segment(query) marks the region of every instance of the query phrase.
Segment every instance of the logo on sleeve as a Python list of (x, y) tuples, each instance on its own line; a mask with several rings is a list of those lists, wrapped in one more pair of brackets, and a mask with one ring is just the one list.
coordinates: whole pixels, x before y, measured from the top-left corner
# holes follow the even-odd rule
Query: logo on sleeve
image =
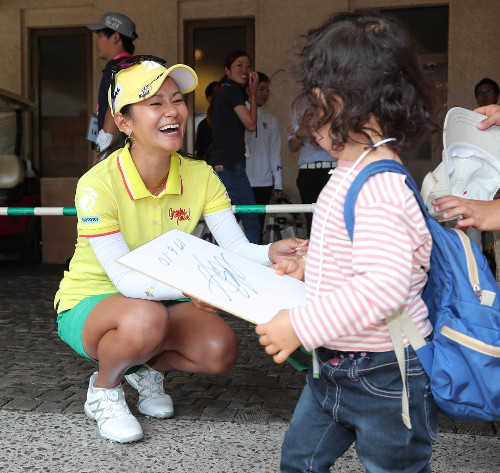
[(79, 202), (78, 206), (79, 206), (83, 213), (92, 212), (95, 201), (98, 195), (96, 191), (92, 188), (88, 187), (83, 189), (84, 194), (80, 201)]
[(90, 216), (88, 217), (82, 216), (81, 220), (83, 224), (84, 223), (96, 223), (100, 222), (100, 220), (99, 216)]

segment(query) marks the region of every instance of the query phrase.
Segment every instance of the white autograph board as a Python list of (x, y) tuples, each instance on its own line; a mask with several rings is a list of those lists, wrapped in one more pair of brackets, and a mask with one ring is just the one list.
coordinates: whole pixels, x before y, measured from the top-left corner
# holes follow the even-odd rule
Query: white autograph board
[(281, 309), (295, 307), (306, 303), (304, 283), (287, 275), (281, 276), (276, 275), (273, 269), (260, 264), (187, 233), (174, 229), (139, 247), (116, 261), (121, 264), (212, 305), (255, 324), (266, 323)]

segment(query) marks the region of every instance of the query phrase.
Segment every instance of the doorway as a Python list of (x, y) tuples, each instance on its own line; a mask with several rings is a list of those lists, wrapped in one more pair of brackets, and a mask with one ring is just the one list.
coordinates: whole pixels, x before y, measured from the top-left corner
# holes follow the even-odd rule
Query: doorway
[[(442, 126), (445, 117), (447, 98), (448, 43), (449, 19), (449, 5), (438, 5), (436, 6), (408, 7), (385, 9), (383, 11), (399, 20), (416, 43), (421, 63), (426, 73), (436, 85), (438, 92), (438, 99), (441, 106), (441, 112), (438, 118)], [(426, 174), (436, 168), (441, 161), (442, 151), (442, 133), (436, 133), (433, 137), (422, 143), (419, 147), (403, 156), (406, 165), (420, 186)]]
[(189, 152), (193, 152), (195, 135), (198, 123), (206, 117), (208, 105), (205, 95), (205, 90), (208, 84), (213, 81), (218, 81), (224, 76), (224, 59), (229, 52), (237, 49), (246, 50), (254, 61), (254, 18), (241, 18), (238, 19), (198, 20), (185, 22), (185, 58), (186, 64), (193, 68), (197, 73), (199, 80), (198, 86), (188, 99), (188, 104), (192, 118), (187, 133), (187, 140), (186, 147)]
[(41, 177), (59, 178), (64, 177), (79, 177), (89, 169), (89, 143), (86, 139), (89, 113), (91, 109), (92, 63), (92, 36), (89, 30), (81, 28), (42, 29), (31, 30), (31, 84), (34, 101), (37, 105), (37, 111), (34, 116), (33, 141), (34, 166)]

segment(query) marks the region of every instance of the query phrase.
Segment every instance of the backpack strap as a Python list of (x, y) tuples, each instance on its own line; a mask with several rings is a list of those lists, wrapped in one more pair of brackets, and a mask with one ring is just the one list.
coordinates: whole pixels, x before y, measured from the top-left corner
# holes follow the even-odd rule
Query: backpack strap
[(354, 211), (357, 198), (362, 187), (368, 178), (376, 174), (383, 172), (392, 172), (404, 175), (406, 176), (405, 184), (412, 190), (423, 213), (426, 220), (428, 215), (418, 187), (413, 178), (402, 164), (392, 160), (381, 160), (371, 163), (361, 170), (352, 183), (347, 192), (344, 205), (344, 218), (347, 230), (351, 240), (352, 241), (355, 220)]
[[(409, 404), (406, 386), (406, 368), (404, 347), (403, 340), (403, 332), (407, 337), (415, 351), (427, 343), (404, 307), (401, 307), (393, 314), (386, 318), (386, 322), (398, 363), (402, 379), (402, 419), (404, 424), (408, 429), (412, 429), (409, 412)], [(406, 176), (405, 182), (413, 192), (422, 211), (425, 219), (428, 215), (417, 185), (404, 166), (397, 162), (392, 160), (380, 160), (372, 163), (367, 166), (358, 174), (349, 188), (345, 198), (344, 211), (344, 218), (347, 230), (352, 242), (355, 220), (354, 213), (355, 205), (358, 195), (363, 185), (367, 179), (375, 174), (382, 172), (395, 172)]]

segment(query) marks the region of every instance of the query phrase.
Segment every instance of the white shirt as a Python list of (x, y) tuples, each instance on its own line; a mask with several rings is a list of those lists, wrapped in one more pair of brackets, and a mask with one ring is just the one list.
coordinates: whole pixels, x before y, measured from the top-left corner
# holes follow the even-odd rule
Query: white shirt
[(257, 129), (252, 132), (245, 130), (246, 156), (246, 172), (252, 187), (260, 187), (273, 186), (274, 189), (282, 190), (281, 151), (281, 140), (276, 116), (268, 112), (261, 107), (257, 108)]
[[(328, 162), (337, 161), (337, 159), (332, 157), (326, 150), (319, 146), (315, 146), (303, 141), (298, 162), (298, 165), (308, 164), (316, 162)], [(289, 142), (295, 135), (298, 128), (298, 124), (296, 115), (294, 115), (292, 119), (292, 123), (289, 131), (288, 138)]]

